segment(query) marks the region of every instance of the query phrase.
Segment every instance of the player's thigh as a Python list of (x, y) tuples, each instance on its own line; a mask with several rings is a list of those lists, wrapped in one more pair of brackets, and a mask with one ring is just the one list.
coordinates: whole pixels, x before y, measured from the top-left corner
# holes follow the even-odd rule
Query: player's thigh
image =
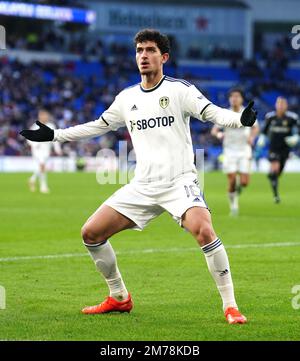
[(131, 220), (106, 204), (103, 204), (86, 222), (82, 228), (82, 235), (84, 239), (94, 240), (98, 241), (102, 241), (123, 230), (134, 227), (135, 223)]
[(41, 174), (42, 173), (46, 172), (46, 166), (45, 162), (40, 162), (39, 164)]
[(109, 206), (128, 218), (134, 222), (135, 226), (131, 228), (135, 230), (143, 230), (147, 226), (150, 221), (160, 215), (164, 210), (162, 207), (160, 207), (156, 199), (157, 191), (160, 193), (162, 191), (159, 189), (150, 189), (142, 185), (132, 184), (134, 183), (129, 183), (118, 190), (110, 197), (103, 203)]
[(250, 175), (251, 169), (252, 159), (248, 157), (241, 157), (240, 159), (239, 168), (240, 180), (240, 184), (243, 186), (247, 186), (249, 183), (250, 179)]
[(280, 171), (280, 161), (276, 160), (270, 162), (270, 167), (271, 173), (279, 173)]
[(238, 161), (237, 157), (234, 156), (236, 155), (229, 153), (225, 153), (223, 159), (223, 172), (226, 174), (232, 174), (237, 172), (238, 168)]
[(216, 235), (212, 225), (211, 215), (208, 209), (203, 207), (192, 207), (185, 212), (182, 217), (182, 226), (191, 233), (198, 242), (202, 246), (211, 242), (216, 239)]
[(251, 166), (252, 162), (251, 158), (243, 156), (241, 156), (238, 161), (238, 170), (239, 174), (250, 174), (251, 170)]

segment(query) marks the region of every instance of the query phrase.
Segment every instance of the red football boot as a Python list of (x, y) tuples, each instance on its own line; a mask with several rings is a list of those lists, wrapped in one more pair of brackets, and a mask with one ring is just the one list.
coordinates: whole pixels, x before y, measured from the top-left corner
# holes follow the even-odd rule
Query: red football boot
[(227, 307), (224, 313), (225, 316), (229, 324), (234, 324), (238, 323), (241, 324), (245, 324), (247, 321), (246, 317), (240, 313), (238, 309), (233, 307)]
[(114, 312), (121, 312), (121, 313), (125, 312), (129, 313), (133, 307), (133, 302), (129, 293), (127, 299), (122, 301), (118, 301), (110, 296), (105, 299), (102, 303), (94, 306), (84, 307), (86, 308), (82, 309), (82, 313), (87, 314), (98, 314)]

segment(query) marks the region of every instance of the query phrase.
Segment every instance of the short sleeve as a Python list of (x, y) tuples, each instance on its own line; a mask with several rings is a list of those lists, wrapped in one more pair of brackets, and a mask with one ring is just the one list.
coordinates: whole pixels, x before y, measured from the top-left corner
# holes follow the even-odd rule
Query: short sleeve
[(202, 114), (204, 110), (211, 102), (193, 85), (192, 85), (187, 88), (186, 93), (184, 99), (184, 111), (189, 115), (200, 120), (202, 120)]
[(102, 119), (102, 123), (104, 127), (106, 126), (111, 130), (117, 130), (117, 129), (126, 125), (122, 113), (122, 104), (121, 100), (120, 95), (117, 95), (114, 101), (107, 110), (105, 110), (102, 114), (99, 119)]

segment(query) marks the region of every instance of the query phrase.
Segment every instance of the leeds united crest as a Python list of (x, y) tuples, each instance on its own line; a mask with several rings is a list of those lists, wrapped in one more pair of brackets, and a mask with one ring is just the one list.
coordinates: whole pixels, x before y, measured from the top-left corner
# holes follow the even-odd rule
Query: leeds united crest
[(164, 109), (169, 105), (169, 98), (165, 96), (164, 96), (160, 98), (159, 101), (160, 106)]

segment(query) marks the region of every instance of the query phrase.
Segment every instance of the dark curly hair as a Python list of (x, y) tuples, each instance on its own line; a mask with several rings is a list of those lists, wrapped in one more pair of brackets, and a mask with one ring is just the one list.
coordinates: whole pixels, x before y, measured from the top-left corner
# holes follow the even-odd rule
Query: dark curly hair
[(165, 35), (156, 30), (152, 29), (143, 29), (136, 34), (134, 38), (134, 40), (135, 48), (138, 43), (141, 43), (147, 41), (151, 41), (155, 42), (161, 53), (161, 54), (170, 53), (170, 43), (168, 37)]
[(228, 93), (228, 97), (229, 97), (233, 94), (231, 93), (239, 93), (244, 100), (245, 98), (245, 94), (242, 88), (238, 87), (234, 87), (230, 89)]

